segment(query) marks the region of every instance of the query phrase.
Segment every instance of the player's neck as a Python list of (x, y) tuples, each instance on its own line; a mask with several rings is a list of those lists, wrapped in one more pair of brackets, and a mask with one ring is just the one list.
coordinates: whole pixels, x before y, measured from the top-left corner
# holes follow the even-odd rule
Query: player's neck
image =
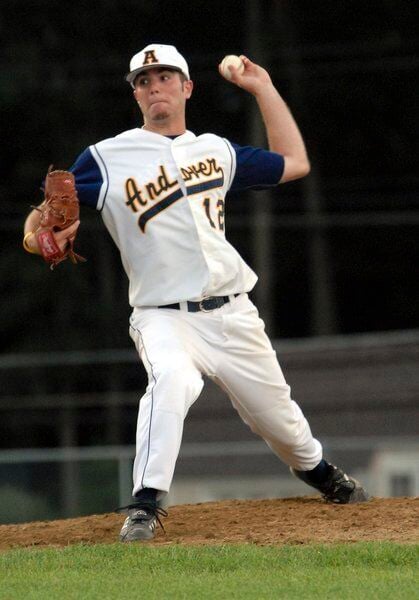
[(148, 122), (143, 125), (142, 129), (166, 136), (176, 136), (184, 134), (186, 130), (186, 125), (185, 121), (180, 122), (167, 123), (161, 122), (155, 121), (157, 122)]

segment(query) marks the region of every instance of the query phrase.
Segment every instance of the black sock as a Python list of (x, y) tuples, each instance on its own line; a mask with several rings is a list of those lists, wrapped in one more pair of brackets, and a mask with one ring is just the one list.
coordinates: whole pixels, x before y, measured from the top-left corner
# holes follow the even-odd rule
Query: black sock
[(143, 501), (152, 502), (156, 502), (156, 498), (158, 491), (157, 489), (151, 488), (143, 488), (143, 489), (136, 493), (133, 497), (134, 502)]
[(306, 483), (316, 485), (321, 484), (329, 477), (330, 471), (330, 465), (326, 460), (322, 459), (318, 465), (313, 469), (309, 471), (298, 471), (298, 473), (302, 475), (301, 479), (303, 479)]

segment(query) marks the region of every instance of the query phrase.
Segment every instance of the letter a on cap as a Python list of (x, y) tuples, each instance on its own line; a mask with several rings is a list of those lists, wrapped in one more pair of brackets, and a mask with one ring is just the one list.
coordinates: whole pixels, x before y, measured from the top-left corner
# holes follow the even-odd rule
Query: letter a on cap
[(143, 64), (143, 66), (151, 64), (158, 63), (159, 62), (156, 57), (155, 55), (155, 51), (153, 50), (149, 50), (151, 51), (146, 51), (145, 54)]

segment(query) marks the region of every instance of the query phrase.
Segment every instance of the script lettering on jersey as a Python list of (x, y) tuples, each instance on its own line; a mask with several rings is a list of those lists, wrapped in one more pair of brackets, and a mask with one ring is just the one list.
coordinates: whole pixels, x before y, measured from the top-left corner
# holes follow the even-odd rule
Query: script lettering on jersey
[(216, 158), (207, 158), (207, 159), (191, 165), (181, 168), (182, 177), (186, 185), (188, 196), (189, 196), (213, 189), (222, 187), (224, 183), (224, 171), (217, 163)]
[(217, 165), (216, 159), (212, 158), (209, 158), (204, 161), (201, 161), (195, 165), (191, 165), (181, 169), (181, 173), (185, 183), (195, 178), (200, 179), (201, 175), (205, 177), (209, 177), (214, 173), (219, 174), (219, 173), (223, 174), (222, 168)]
[(142, 207), (146, 206), (149, 201), (158, 199), (157, 198), (162, 194), (175, 186), (179, 186), (177, 180), (170, 181), (163, 165), (159, 167), (160, 174), (155, 181), (153, 180), (145, 184), (142, 189), (139, 187), (134, 178), (130, 177), (125, 181), (126, 205), (131, 208), (133, 212), (137, 212)]
[[(126, 204), (134, 213), (141, 212), (138, 221), (139, 227), (144, 234), (147, 222), (176, 202), (185, 195), (176, 179), (170, 179), (163, 165), (159, 167), (159, 177), (139, 186), (132, 176), (125, 181)], [(186, 186), (187, 195), (190, 196), (222, 187), (224, 183), (224, 171), (217, 163), (216, 158), (207, 158), (197, 163), (180, 168), (181, 174)], [(155, 203), (148, 207), (150, 202)]]

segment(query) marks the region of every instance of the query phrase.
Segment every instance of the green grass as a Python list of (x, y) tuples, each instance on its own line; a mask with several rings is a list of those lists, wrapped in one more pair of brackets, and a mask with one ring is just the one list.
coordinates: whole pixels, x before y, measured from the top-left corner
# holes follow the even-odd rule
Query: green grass
[(325, 546), (297, 546), (263, 547), (251, 545), (202, 547), (167, 546), (163, 547), (149, 547), (140, 544), (122, 545), (72, 546), (62, 549), (17, 549), (0, 555), (0, 600), (41, 600), (98, 599), (102, 600), (159, 599), (276, 599), (317, 599), (332, 598), (358, 600), (419, 599), (419, 546), (395, 544), (386, 542)]

